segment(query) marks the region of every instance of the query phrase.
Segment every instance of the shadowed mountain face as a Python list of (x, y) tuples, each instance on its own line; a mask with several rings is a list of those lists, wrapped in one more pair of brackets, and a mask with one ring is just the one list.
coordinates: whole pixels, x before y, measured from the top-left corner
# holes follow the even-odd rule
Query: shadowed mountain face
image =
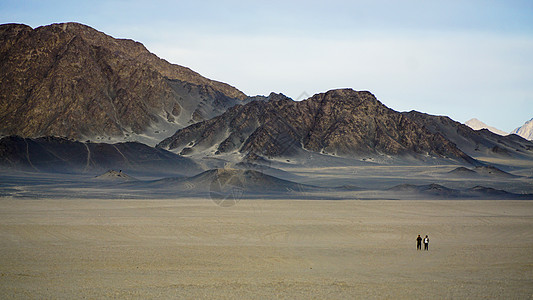
[(25, 25), (10, 24), (0, 25), (0, 68), (2, 72), (0, 79), (0, 134), (30, 137), (47, 136), (64, 136), (69, 138), (120, 137), (150, 133), (148, 128), (167, 128), (175, 130), (222, 113), (231, 106), (242, 103), (246, 96), (238, 90), (224, 83), (209, 80), (185, 67), (171, 64), (149, 52), (142, 44), (131, 40), (115, 39), (87, 26), (75, 23), (45, 25), (35, 29)]
[(189, 153), (208, 151), (217, 154), (236, 151), (246, 154), (250, 153), (272, 157), (290, 156), (296, 154), (303, 149), (315, 152), (343, 156), (353, 156), (369, 154), (407, 155), (430, 156), (452, 159), (473, 164), (474, 160), (460, 150), (440, 133), (435, 133), (416, 123), (407, 116), (386, 107), (369, 92), (359, 92), (349, 89), (344, 89), (318, 94), (304, 101), (296, 102), (281, 95), (271, 95), (269, 102), (256, 102), (232, 108), (222, 115), (207, 121), (198, 123), (178, 131), (171, 137), (162, 141), (157, 147)]
[(161, 149), (156, 149), (140, 143), (131, 142), (114, 144), (96, 143), (85, 143), (59, 138), (48, 137), (32, 139), (13, 136), (0, 139), (0, 166), (9, 168), (30, 171), (80, 173), (87, 173), (112, 169), (118, 169), (141, 173), (159, 173), (193, 175), (202, 171), (197, 164), (191, 160)]

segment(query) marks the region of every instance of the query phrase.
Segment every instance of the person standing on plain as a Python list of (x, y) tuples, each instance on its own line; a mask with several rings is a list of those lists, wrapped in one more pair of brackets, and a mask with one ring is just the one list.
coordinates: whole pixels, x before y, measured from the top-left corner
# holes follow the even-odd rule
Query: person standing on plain
[(417, 250), (421, 250), (421, 247), (422, 239), (420, 235), (421, 234), (419, 234), (416, 240), (417, 242)]
[(426, 235), (424, 239), (424, 250), (428, 251), (429, 241), (428, 235)]

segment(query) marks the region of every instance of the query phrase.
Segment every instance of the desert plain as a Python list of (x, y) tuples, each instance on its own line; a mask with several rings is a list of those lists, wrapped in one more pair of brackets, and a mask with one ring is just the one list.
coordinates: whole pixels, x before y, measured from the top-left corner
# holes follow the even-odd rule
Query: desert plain
[[(282, 200), (242, 199), (230, 207), (221, 207), (208, 198), (148, 199), (27, 198), (1, 197), (0, 205), (0, 299), (107, 299), (111, 298), (164, 299), (172, 298), (187, 299), (213, 298), (222, 299), (409, 299), (417, 298), (450, 299), (533, 299), (533, 202), (518, 200)], [(416, 251), (417, 234), (430, 235), (429, 251)]]

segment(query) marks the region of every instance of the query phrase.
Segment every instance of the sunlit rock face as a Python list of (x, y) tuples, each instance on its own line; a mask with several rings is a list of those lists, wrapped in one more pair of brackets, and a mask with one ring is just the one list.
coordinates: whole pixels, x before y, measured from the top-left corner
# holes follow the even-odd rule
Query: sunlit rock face
[(77, 139), (100, 136), (105, 137), (119, 137), (149, 133), (149, 128), (167, 128), (175, 130), (222, 113), (229, 107), (241, 103), (246, 97), (242, 92), (226, 84), (210, 80), (185, 67), (168, 63), (151, 53), (141, 44), (132, 40), (116, 39), (85, 25), (74, 23), (65, 23), (33, 28), (19, 24), (0, 25), (0, 68), (2, 72), (0, 79), (0, 134), (5, 135), (17, 134), (25, 137), (60, 136)]

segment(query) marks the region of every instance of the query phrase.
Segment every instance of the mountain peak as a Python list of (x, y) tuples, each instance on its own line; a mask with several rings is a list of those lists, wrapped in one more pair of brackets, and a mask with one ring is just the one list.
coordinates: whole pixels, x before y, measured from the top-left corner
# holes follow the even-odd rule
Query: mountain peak
[(516, 134), (528, 140), (533, 140), (533, 118), (528, 121), (524, 122), (526, 123), (520, 127), (517, 128), (511, 133)]
[(352, 101), (356, 100), (358, 102), (369, 100), (373, 102), (379, 102), (371, 92), (365, 91), (357, 91), (353, 89), (349, 88), (345, 88), (339, 89), (330, 90), (326, 92), (316, 94), (306, 100), (313, 99), (313, 101), (321, 101), (325, 100), (330, 101), (339, 101), (343, 102), (348, 101)]
[(439, 134), (432, 133), (423, 127), (417, 125), (407, 117), (385, 106), (369, 92), (360, 92), (349, 89), (338, 89), (315, 95), (301, 102), (292, 101), (276, 102), (255, 102), (239, 107), (235, 107), (223, 115), (178, 131), (171, 137), (161, 142), (158, 146), (178, 152), (187, 148), (187, 153), (203, 153), (207, 155), (227, 153), (236, 151), (245, 155), (252, 153), (268, 157), (289, 157), (307, 151), (338, 156), (380, 155), (379, 154), (447, 157), (469, 162), (474, 161), (461, 151), (452, 143)]
[(488, 125), (484, 123), (476, 118), (473, 118), (469, 120), (464, 124), (475, 130), (487, 129), (488, 130), (499, 135), (505, 136), (509, 134), (505, 132), (494, 127)]
[(229, 107), (242, 103), (247, 96), (230, 85), (208, 79), (185, 67), (171, 64), (149, 52), (141, 43), (126, 39), (116, 39), (86, 25), (78, 23), (57, 23), (33, 29), (27, 25), (17, 24), (0, 24), (0, 67), (2, 74), (0, 81), (0, 134), (33, 137), (52, 135), (80, 139), (115, 138), (120, 141), (133, 140), (137, 137), (151, 136), (158, 141), (168, 135), (167, 130), (173, 132), (190, 124), (221, 114)]

